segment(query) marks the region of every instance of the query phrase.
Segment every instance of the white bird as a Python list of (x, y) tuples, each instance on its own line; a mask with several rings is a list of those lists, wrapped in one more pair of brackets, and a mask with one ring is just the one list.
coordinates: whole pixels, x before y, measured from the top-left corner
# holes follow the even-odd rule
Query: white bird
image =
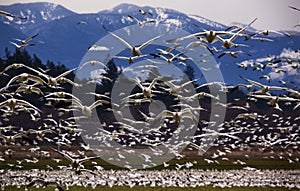
[(162, 55), (156, 54), (149, 54), (153, 56), (155, 57), (153, 58), (158, 57), (164, 60), (169, 64), (172, 64), (174, 60), (176, 60), (180, 58), (178, 57), (184, 54), (184, 52), (181, 52), (179, 53), (175, 55), (174, 56), (171, 52), (172, 57), (170, 58), (168, 58)]
[(160, 35), (155, 37), (151, 39), (139, 46), (138, 47), (130, 45), (129, 43), (122, 38), (115, 34), (109, 31), (103, 26), (104, 29), (109, 33), (116, 38), (130, 49), (133, 56), (140, 56), (141, 54), (141, 50), (152, 43), (156, 40), (162, 36)]
[(270, 83), (270, 77), (268, 75), (264, 75), (259, 78), (260, 79), (266, 79), (267, 82)]
[(245, 77), (240, 76), (241, 78), (250, 83), (254, 86), (260, 87), (260, 91), (256, 91), (255, 93), (268, 94), (269, 94), (269, 91), (272, 90), (287, 90), (287, 88), (275, 86), (270, 86), (264, 85), (258, 82), (244, 78)]
[(242, 51), (224, 51), (224, 52), (220, 54), (217, 58), (220, 58), (227, 54), (228, 55), (232, 56), (233, 58), (237, 58), (237, 55), (240, 54), (245, 54), (249, 56), (251, 56), (251, 55), (246, 53)]
[(9, 144), (14, 144), (14, 143), (16, 139), (25, 137), (28, 138), (26, 135), (27, 134), (21, 133), (17, 133), (17, 134), (9, 136), (1, 134), (0, 135), (0, 139), (2, 139), (4, 143)]
[(153, 14), (149, 11), (145, 11), (141, 9), (139, 9), (140, 14), (145, 15), (150, 14), (148, 15), (152, 15)]
[(37, 36), (38, 36), (38, 33), (25, 39), (14, 39), (20, 42), (24, 45), (28, 44), (29, 40), (30, 41)]
[(129, 64), (131, 64), (135, 61), (134, 60), (147, 56), (148, 55), (140, 55), (138, 56), (128, 56), (130, 57), (122, 56), (113, 56), (113, 58), (115, 58), (123, 60), (127, 60)]
[(53, 150), (57, 152), (63, 156), (68, 160), (71, 162), (71, 169), (76, 171), (81, 169), (84, 169), (83, 163), (88, 161), (91, 160), (100, 158), (100, 156), (91, 157), (87, 157), (80, 159), (71, 157), (71, 155), (65, 152), (59, 151), (61, 150), (54, 149)]
[(98, 100), (91, 104), (90, 106), (84, 105), (81, 101), (76, 99), (72, 99), (74, 109), (75, 108), (80, 108), (82, 112), (83, 115), (89, 117), (92, 115), (92, 110), (97, 107), (100, 106), (102, 106), (104, 104), (110, 104), (110, 102), (108, 101), (102, 100)]
[(177, 95), (180, 91), (184, 89), (186, 93), (187, 92), (190, 91), (185, 89), (184, 88), (184, 87), (195, 82), (197, 80), (194, 80), (188, 81), (184, 83), (179, 85), (175, 85), (175, 84), (171, 82), (173, 81), (167, 81), (167, 80), (162, 83), (166, 85), (170, 88), (166, 88), (166, 89), (169, 93), (173, 95)]
[(43, 140), (43, 138), (47, 133), (56, 134), (56, 132), (50, 129), (38, 130), (32, 129), (30, 129), (26, 131), (26, 134), (35, 134), (38, 140)]
[(11, 111), (13, 111), (15, 107), (20, 106), (30, 107), (36, 110), (37, 111), (41, 112), (38, 108), (26, 101), (14, 98), (11, 98), (7, 100), (0, 103), (0, 108), (5, 107), (9, 107), (7, 108)]
[(191, 38), (204, 36), (205, 38), (204, 40), (209, 43), (213, 43), (217, 41), (218, 40), (217, 37), (220, 36), (227, 36), (233, 34), (233, 33), (227, 31), (223, 31), (205, 30), (204, 32), (200, 32), (189, 35), (182, 37), (174, 39), (167, 40), (166, 42), (168, 43), (172, 43), (184, 40), (185, 39)]
[(107, 66), (103, 63), (99, 61), (91, 60), (92, 61), (88, 61), (82, 64), (78, 69), (79, 70), (86, 66), (94, 66), (98, 65), (102, 67), (103, 68), (107, 69)]
[(217, 39), (222, 42), (224, 48), (229, 49), (233, 46), (240, 46), (238, 45), (233, 43), (234, 40), (243, 32), (253, 23), (258, 19), (256, 17), (252, 22), (238, 31), (238, 32), (231, 36), (232, 37), (228, 39), (224, 39), (219, 36), (216, 36)]
[(139, 24), (137, 25), (141, 27), (142, 26), (148, 23), (154, 23), (157, 21), (153, 20), (148, 20), (142, 21), (138, 19), (137, 18), (130, 15), (128, 15), (128, 17), (135, 21), (137, 22), (135, 23)]
[(36, 44), (29, 44), (25, 43), (27, 44), (22, 44), (20, 45), (13, 42), (9, 42), (12, 44), (18, 49), (22, 49), (28, 46), (33, 46)]
[(282, 111), (282, 110), (279, 106), (278, 102), (280, 101), (295, 102), (300, 102), (300, 99), (298, 99), (287, 97), (274, 96), (266, 95), (252, 95), (250, 96), (257, 98), (270, 100), (268, 102), (269, 105), (274, 106), (275, 109)]
[[(143, 86), (140, 80), (136, 79), (129, 79), (129, 81), (134, 82), (142, 91), (142, 93), (137, 95), (142, 95), (146, 98), (147, 98), (151, 100), (154, 92), (156, 92), (152, 90), (152, 89), (157, 82), (157, 81), (161, 79), (161, 77), (158, 77), (154, 78), (148, 87)], [(130, 95), (130, 97), (133, 96), (137, 96), (135, 93), (134, 95)]]
[(66, 78), (64, 77), (70, 74), (76, 70), (78, 68), (74, 68), (74, 69), (69, 70), (61, 74), (56, 77), (53, 77), (49, 75), (37, 71), (39, 76), (41, 76), (47, 79), (47, 83), (46, 83), (49, 87), (57, 89), (61, 82), (62, 83), (69, 83), (74, 86), (79, 86), (79, 85), (74, 83), (73, 81)]
[(172, 47), (170, 47), (164, 50), (159, 48), (155, 49), (159, 51), (157, 54), (160, 55), (162, 54), (166, 56), (172, 56), (171, 52), (177, 48), (181, 46), (180, 45), (176, 45)]
[(180, 110), (181, 111), (176, 110), (173, 112), (168, 110), (164, 110), (159, 114), (158, 114), (156, 118), (160, 119), (164, 117), (171, 117), (174, 121), (178, 123), (182, 121), (184, 118), (188, 118), (194, 120), (194, 121), (198, 121), (197, 117), (192, 113), (192, 109), (188, 108), (184, 108), (186, 109)]
[(12, 18), (25, 19), (27, 19), (27, 17), (23, 17), (12, 14), (7, 12), (3, 11), (0, 10), (0, 15), (3, 16), (9, 17)]
[(85, 21), (79, 21), (78, 20), (77, 25), (87, 25), (87, 22)]
[(16, 76), (11, 79), (6, 85), (6, 87), (8, 87), (15, 81), (19, 82), (24, 83), (28, 82), (30, 80), (40, 85), (43, 85), (47, 83), (44, 80), (37, 76), (30, 74), (26, 73), (22, 73), (22, 74)]

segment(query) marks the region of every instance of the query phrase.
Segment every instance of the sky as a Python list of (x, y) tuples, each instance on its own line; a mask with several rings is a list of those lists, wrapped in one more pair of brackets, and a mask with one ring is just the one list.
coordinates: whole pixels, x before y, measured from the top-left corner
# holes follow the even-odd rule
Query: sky
[[(294, 28), (292, 27), (300, 22), (300, 12), (287, 7), (292, 6), (300, 8), (300, 0), (247, 0), (249, 1), (241, 0), (167, 0), (126, 0), (128, 1), (120, 0), (86, 0), (82, 1), (80, 0), (76, 1), (66, 0), (40, 0), (59, 4), (77, 13), (95, 13), (106, 9), (110, 9), (122, 3), (130, 3), (142, 6), (147, 6), (167, 8), (174, 9), (189, 14), (198, 15), (223, 24), (229, 25), (233, 22), (243, 23), (245, 24), (250, 22), (257, 17), (258, 19), (252, 26), (258, 29), (279, 30), (300, 30), (300, 27)], [(0, 0), (0, 5), (7, 5), (16, 3), (39, 2), (36, 0)]]

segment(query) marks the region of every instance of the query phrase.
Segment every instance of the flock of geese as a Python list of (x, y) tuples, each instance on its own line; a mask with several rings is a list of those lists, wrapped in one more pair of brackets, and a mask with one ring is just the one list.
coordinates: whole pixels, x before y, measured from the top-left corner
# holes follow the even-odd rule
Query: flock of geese
[(178, 187), (183, 188), (209, 186), (224, 188), (241, 187), (281, 187), (291, 189), (300, 189), (299, 175), (299, 171), (295, 170), (267, 170), (263, 171), (252, 168), (246, 168), (243, 170), (229, 170), (225, 171), (209, 170), (200, 170), (186, 169), (178, 171), (167, 170), (159, 171), (142, 171), (134, 172), (126, 170), (119, 171), (111, 170), (104, 170), (98, 171), (98, 175), (96, 176), (86, 173), (79, 175), (74, 174), (72, 171), (45, 171), (25, 170), (20, 173), (20, 171), (8, 171), (5, 175), (7, 176), (0, 175), (3, 181), (2, 188), (8, 185), (13, 185), (20, 189), (24, 189), (23, 181), (26, 183), (25, 190), (29, 190), (34, 186), (38, 188), (53, 187), (60, 191), (67, 190), (71, 190), (71, 186), (80, 186), (87, 189), (105, 186), (111, 187), (116, 186), (123, 186), (128, 189), (135, 186), (146, 187), (160, 187), (167, 188)]
[[(280, 186), (299, 189), (300, 185), (294, 176), (299, 177), (299, 172), (282, 171), (228, 171), (224, 172), (210, 171), (183, 170), (175, 173), (171, 171), (105, 171), (95, 163), (94, 168), (103, 170), (87, 170), (84, 163), (101, 157), (88, 154), (93, 145), (80, 143), (80, 149), (72, 151), (72, 144), (77, 142), (85, 130), (78, 121), (88, 123), (90, 118), (100, 110), (104, 113), (100, 115), (101, 120), (112, 114), (119, 116), (120, 121), (107, 119), (100, 125), (104, 128), (96, 133), (104, 143), (108, 138), (125, 145), (153, 148), (155, 155), (160, 153), (154, 148), (160, 144), (173, 151), (180, 145), (186, 143), (178, 139), (173, 146), (168, 142), (168, 138), (184, 129), (188, 130), (196, 127), (197, 131), (195, 135), (188, 137), (191, 141), (187, 149), (202, 152), (200, 144), (203, 140), (219, 137), (211, 145), (216, 148), (210, 156), (205, 156), (205, 162), (219, 164), (218, 160), (227, 160), (237, 152), (250, 153), (252, 148), (258, 149), (258, 153), (264, 153), (264, 158), (287, 160), (291, 163), (299, 162), (299, 124), (300, 94), (299, 90), (289, 87), (282, 82), (282, 86), (270, 85), (268, 76), (261, 76), (268, 81), (263, 83), (240, 76), (245, 83), (234, 85), (216, 82), (197, 84), (198, 79), (191, 79), (186, 82), (164, 78), (150, 68), (157, 68), (162, 64), (188, 63), (195, 60), (186, 56), (187, 52), (201, 46), (220, 58), (227, 54), (235, 58), (240, 54), (248, 54), (234, 48), (247, 45), (248, 40), (273, 41), (265, 37), (270, 33), (285, 34), (275, 31), (261, 31), (251, 35), (246, 30), (257, 20), (256, 18), (244, 27), (234, 26), (222, 31), (206, 30), (166, 41), (171, 48), (157, 50), (147, 54), (143, 53), (145, 49), (159, 39), (161, 35), (152, 38), (138, 46), (128, 43), (125, 39), (104, 27), (105, 31), (121, 43), (131, 51), (130, 55), (112, 57), (111, 59), (127, 60), (130, 64), (135, 63), (136, 59), (148, 59), (150, 64), (144, 66), (143, 70), (154, 76), (152, 80), (144, 81), (137, 77), (121, 79), (136, 87), (130, 96), (121, 91), (118, 103), (111, 101), (110, 92), (86, 92), (87, 96), (95, 97), (95, 102), (89, 103), (65, 90), (66, 84), (78, 88), (83, 88), (94, 82), (75, 82), (67, 77), (86, 67), (100, 67), (107, 69), (107, 65), (99, 61), (89, 61), (78, 67), (67, 71), (55, 77), (40, 69), (33, 68), (21, 63), (15, 63), (0, 71), (0, 77), (9, 79), (6, 85), (0, 89), (1, 97), (0, 109), (1, 113), (0, 142), (2, 146), (0, 161), (12, 167), (21, 169), (28, 163), (37, 163), (40, 158), (58, 157), (57, 162), (64, 158), (69, 162), (69, 166), (62, 166), (63, 171), (56, 171), (49, 165), (47, 171), (1, 171), (1, 186), (17, 185), (46, 187), (53, 184), (59, 190), (72, 185), (91, 186), (107, 185), (132, 186), (138, 185), (187, 187), (211, 185), (224, 187), (239, 186)], [(279, 58), (269, 60), (264, 63), (251, 63), (252, 70), (264, 70), (269, 67), (276, 69), (276, 65), (284, 62), (289, 64), (296, 70), (300, 67), (299, 59)], [(221, 124), (198, 115), (210, 116), (210, 107), (206, 100), (214, 100), (214, 105), (230, 111), (232, 119), (226, 118)], [(228, 103), (222, 102), (219, 94), (233, 92), (238, 89), (245, 91), (246, 99), (237, 97)], [(165, 102), (170, 97), (172, 103), (156, 113), (144, 110), (158, 100)], [(36, 34), (25, 39), (16, 39), (20, 44), (10, 42), (19, 49), (34, 45), (29, 43), (39, 35)], [(23, 126), (12, 125), (19, 115), (30, 119), (30, 123)], [(140, 26), (157, 22), (154, 20), (141, 20), (129, 15), (128, 17)], [(144, 155), (143, 168), (154, 167), (151, 156)], [(128, 118), (128, 113), (122, 112), (124, 108), (133, 108), (136, 118)], [(35, 106), (27, 96), (38, 97), (37, 101), (44, 102), (43, 106)], [(271, 113), (262, 113), (257, 106), (265, 101), (268, 107), (263, 110), (271, 110)], [(20, 157), (14, 147), (21, 147), (29, 156)], [(5, 12), (0, 10), (0, 15), (20, 19), (27, 19)], [(106, 75), (101, 75), (97, 83), (105, 81), (115, 82)], [(121, 152), (110, 160), (127, 160)], [(197, 40), (182, 48), (181, 43), (187, 39)], [(138, 10), (143, 17), (152, 16), (152, 12)], [(202, 89), (216, 88), (219, 93), (214, 94)], [(185, 154), (174, 151), (176, 158), (182, 159)], [(10, 76), (11, 71), (25, 71), (15, 76)], [(236, 43), (237, 38), (245, 38), (245, 44)], [(52, 149), (44, 149), (40, 143), (49, 144)], [(10, 159), (19, 158), (18, 164), (11, 164)], [(247, 69), (249, 64), (241, 63), (237, 66)], [(187, 121), (189, 126), (182, 127), (178, 125)], [(200, 103), (197, 107), (191, 106), (193, 102)], [(80, 116), (72, 116), (72, 112), (78, 112)], [(234, 162), (243, 165), (244, 161), (238, 160)], [(190, 168), (194, 164), (186, 164), (185, 168)], [(220, 49), (213, 46), (220, 43)], [(126, 168), (135, 169), (128, 164)], [(190, 87), (194, 88), (196, 92), (191, 91)], [(246, 153), (243, 157), (250, 158)], [(220, 114), (214, 114), (217, 119)], [(169, 166), (166, 161), (163, 166)], [(255, 176), (262, 176), (261, 180)]]

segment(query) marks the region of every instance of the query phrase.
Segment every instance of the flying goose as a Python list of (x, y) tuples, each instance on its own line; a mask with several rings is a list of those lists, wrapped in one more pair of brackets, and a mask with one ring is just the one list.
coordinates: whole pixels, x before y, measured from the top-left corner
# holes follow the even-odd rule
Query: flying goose
[(83, 163), (88, 161), (91, 160), (100, 158), (100, 156), (91, 157), (87, 157), (79, 159), (80, 158), (74, 158), (69, 154), (56, 149), (52, 149), (55, 151), (62, 155), (62, 156), (71, 162), (71, 169), (74, 170), (84, 169)]
[(138, 47), (130, 45), (129, 43), (122, 38), (112, 32), (108, 30), (103, 26), (104, 29), (110, 34), (116, 38), (130, 49), (133, 56), (140, 56), (141, 54), (141, 50), (152, 43), (156, 40), (162, 36), (160, 35), (155, 37), (151, 39), (139, 46)]
[(181, 52), (179, 53), (175, 55), (174, 56), (171, 52), (170, 54), (173, 56), (170, 58), (168, 58), (160, 54), (161, 55), (157, 54), (151, 54), (149, 55), (154, 56), (154, 58), (158, 57), (162, 59), (163, 60), (165, 60), (168, 64), (172, 64), (174, 60), (177, 60), (180, 56), (184, 54), (184, 52)]
[(6, 87), (9, 87), (11, 84), (12, 83), (15, 81), (24, 83), (30, 80), (35, 82), (36, 83), (40, 85), (43, 85), (47, 83), (44, 80), (37, 76), (26, 73), (22, 73), (22, 74), (16, 76), (11, 79), (6, 85)]
[(17, 49), (22, 49), (28, 46), (33, 46), (36, 44), (27, 44), (29, 43), (19, 45), (15, 43), (10, 41), (10, 43), (14, 45)]
[(148, 55), (140, 55), (138, 56), (128, 56), (130, 57), (122, 56), (113, 56), (113, 58), (115, 58), (123, 60), (127, 60), (129, 64), (131, 64), (135, 61), (134, 60), (147, 56)]
[(295, 10), (300, 11), (300, 9), (296, 7), (292, 6), (287, 6), (290, 8)]
[(264, 85), (258, 82), (244, 78), (245, 77), (240, 76), (241, 78), (250, 83), (254, 86), (260, 87), (260, 91), (255, 92), (255, 93), (268, 94), (269, 94), (269, 91), (272, 90), (286, 90), (288, 89), (284, 87), (272, 86)]
[(72, 99), (73, 103), (73, 107), (76, 108), (80, 108), (82, 112), (83, 115), (89, 117), (92, 115), (92, 110), (97, 107), (100, 106), (102, 106), (104, 104), (110, 104), (110, 102), (108, 101), (102, 100), (98, 100), (93, 103), (89, 106), (83, 104), (80, 100), (74, 99)]
[(228, 55), (229, 55), (234, 58), (237, 58), (237, 55), (240, 54), (245, 54), (249, 56), (251, 56), (251, 55), (246, 53), (242, 51), (224, 51), (224, 52), (220, 54), (217, 58), (220, 58), (227, 54)]
[(30, 41), (37, 36), (38, 36), (38, 33), (25, 39), (14, 39), (16, 40), (20, 42), (22, 42), (20, 43), (24, 45), (28, 44), (29, 40)]
[(107, 66), (103, 63), (99, 61), (91, 60), (92, 61), (88, 61), (81, 65), (78, 69), (79, 70), (86, 66), (94, 66), (99, 65), (104, 68), (107, 69)]
[(200, 37), (202, 36), (206, 38), (204, 40), (209, 43), (213, 43), (217, 41), (218, 40), (217, 37), (220, 36), (227, 36), (232, 34), (231, 32), (225, 31), (220, 31), (208, 30), (210, 31), (205, 30), (204, 32), (200, 32), (189, 35), (182, 37), (174, 39), (167, 40), (166, 42), (168, 43), (172, 43), (184, 40), (189, 38)]
[(233, 43), (234, 40), (243, 32), (253, 23), (258, 19), (256, 17), (251, 23), (241, 29), (233, 35), (232, 34), (231, 38), (227, 39), (224, 39), (219, 36), (219, 35), (215, 37), (220, 41), (221, 41), (223, 45), (222, 46), (227, 49), (229, 49), (233, 46), (240, 46), (238, 45)]
[(3, 11), (0, 10), (0, 15), (3, 16), (9, 17), (12, 18), (25, 19), (27, 19), (27, 17), (23, 17), (12, 14), (7, 12)]
[(274, 96), (266, 95), (249, 95), (256, 98), (265, 99), (269, 100), (268, 103), (269, 105), (274, 106), (275, 109), (282, 111), (282, 110), (279, 106), (278, 102), (280, 101), (295, 102), (300, 102), (300, 99), (298, 99), (287, 97)]
[[(157, 81), (161, 79), (161, 77), (158, 77), (154, 78), (148, 87), (143, 86), (140, 80), (136, 79), (131, 79), (130, 77), (129, 81), (134, 82), (142, 91), (142, 93), (138, 94), (138, 95), (143, 95), (146, 98), (151, 99), (153, 95), (153, 91), (154, 92), (152, 89), (154, 85), (155, 85)], [(133, 94), (135, 95), (130, 95), (130, 97), (133, 96), (137, 96), (137, 95), (137, 94)]]
[(5, 144), (14, 144), (14, 143), (16, 139), (26, 137), (27, 139), (27, 135), (23, 133), (17, 133), (17, 134), (9, 136), (7, 135), (0, 134), (0, 139), (1, 139), (3, 140)]
[(14, 108), (20, 105), (21, 106), (30, 107), (36, 110), (37, 111), (41, 112), (38, 108), (26, 101), (14, 98), (11, 98), (7, 100), (0, 103), (0, 108), (4, 107), (8, 107), (9, 110), (12, 111), (14, 110)]
[(157, 21), (153, 20), (148, 20), (142, 21), (138, 19), (137, 18), (130, 15), (128, 15), (128, 17), (135, 21), (137, 22), (135, 23), (139, 24), (137, 25), (141, 27), (142, 26), (145, 24), (150, 23), (154, 23)]
[(148, 14), (152, 16), (152, 13), (149, 11), (145, 11), (141, 9), (139, 9), (139, 13), (143, 15), (147, 15)]

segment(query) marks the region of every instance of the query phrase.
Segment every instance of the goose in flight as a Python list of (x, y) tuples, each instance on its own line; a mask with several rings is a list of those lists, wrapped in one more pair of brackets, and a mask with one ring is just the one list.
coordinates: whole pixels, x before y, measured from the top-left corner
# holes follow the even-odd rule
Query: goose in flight
[(167, 110), (162, 111), (156, 118), (170, 117), (173, 118), (174, 121), (178, 123), (182, 121), (184, 118), (188, 118), (193, 120), (196, 121), (197, 121), (197, 120), (196, 116), (192, 113), (192, 109), (188, 108), (186, 108), (180, 111), (176, 110), (174, 112)]
[(288, 89), (284, 87), (272, 86), (264, 85), (258, 82), (248, 79), (244, 78), (245, 77), (239, 76), (243, 79), (248, 82), (252, 84), (252, 86), (256, 86), (260, 88), (260, 91), (256, 91), (255, 93), (267, 94), (267, 95), (271, 94), (268, 92), (271, 90), (286, 90)]
[(152, 13), (149, 11), (145, 11), (141, 9), (139, 9), (139, 13), (143, 15), (147, 15), (148, 14), (152, 16)]
[(300, 11), (300, 9), (296, 7), (292, 6), (287, 6), (290, 8), (295, 10)]
[(34, 93), (40, 95), (44, 95), (43, 91), (39, 88), (34, 86), (36, 85), (32, 84), (34, 85), (24, 85), (26, 84), (22, 85), (24, 84), (20, 85), (16, 91), (17, 92), (22, 92), (26, 94), (29, 94)]
[(232, 34), (231, 38), (227, 39), (224, 39), (219, 36), (220, 35), (216, 36), (217, 39), (222, 42), (224, 48), (229, 49), (233, 46), (238, 46), (238, 45), (233, 43), (234, 40), (243, 32), (252, 24), (258, 19), (256, 17), (253, 21), (246, 26), (241, 29), (233, 35)]
[(200, 37), (204, 37), (204, 39), (203, 40), (209, 43), (213, 43), (217, 41), (217, 36), (228, 36), (234, 34), (228, 31), (224, 31), (204, 30), (206, 31), (196, 33), (182, 37), (174, 39), (167, 40), (166, 42), (168, 43), (172, 43), (184, 40), (189, 38)]
[(23, 133), (17, 133), (17, 134), (9, 136), (5, 136), (7, 135), (0, 134), (0, 139), (2, 139), (5, 144), (14, 144), (15, 140), (19, 138), (23, 139), (22, 138), (24, 137), (29, 138)]
[(112, 32), (108, 30), (103, 26), (104, 29), (110, 34), (116, 38), (130, 49), (133, 56), (140, 56), (141, 54), (141, 50), (152, 43), (156, 40), (162, 36), (160, 35), (155, 37), (151, 39), (139, 46), (138, 47), (130, 45), (129, 43), (122, 38)]
[(148, 55), (141, 55), (139, 56), (128, 56), (130, 57), (122, 56), (116, 56), (112, 57), (115, 58), (123, 60), (127, 60), (129, 64), (132, 64), (134, 61), (135, 60), (139, 58), (141, 58), (146, 56)]
[(189, 97), (187, 97), (179, 95), (177, 97), (182, 100), (184, 100), (188, 102), (193, 102), (196, 98), (200, 99), (204, 99), (205, 97), (217, 100), (220, 100), (219, 95), (215, 96), (211, 94), (204, 92), (199, 92), (201, 93), (197, 93)]
[(79, 158), (74, 158), (67, 153), (56, 149), (52, 149), (55, 151), (62, 155), (62, 156), (71, 162), (71, 169), (76, 171), (80, 169), (84, 169), (83, 163), (88, 161), (90, 160), (97, 159), (101, 156), (90, 157), (86, 157), (85, 155), (85, 158), (77, 159)]
[(269, 100), (268, 103), (270, 106), (274, 106), (274, 108), (278, 110), (283, 111), (279, 106), (278, 102), (280, 101), (295, 102), (300, 102), (300, 99), (298, 99), (287, 97), (274, 96), (266, 95), (249, 95), (256, 98), (265, 99)]
[(78, 70), (79, 70), (86, 66), (94, 66), (99, 65), (104, 68), (107, 69), (107, 66), (103, 63), (99, 61), (92, 60), (87, 62), (86, 62), (79, 67)]
[(183, 91), (187, 92), (191, 91), (184, 88), (184, 87), (195, 82), (196, 81), (198, 80), (191, 80), (179, 85), (175, 85), (175, 84), (171, 82), (173, 81), (165, 81), (162, 83), (166, 85), (167, 86), (169, 87), (167, 88), (163, 88), (167, 91), (172, 95), (177, 95), (180, 91), (185, 90)]
[(24, 64), (20, 63), (15, 63), (13, 64), (12, 64), (8, 66), (1, 72), (0, 71), (0, 76), (6, 72), (11, 69), (14, 69), (15, 70), (20, 68), (23, 67), (32, 71), (38, 74), (41, 72), (39, 71), (34, 69)]
[(108, 101), (102, 100), (98, 100), (93, 103), (89, 106), (83, 104), (80, 100), (74, 99), (72, 99), (73, 103), (73, 107), (76, 108), (80, 108), (82, 112), (83, 115), (88, 117), (92, 116), (92, 110), (97, 107), (100, 106), (102, 106), (104, 104), (110, 104), (110, 102)]
[(56, 77), (51, 77), (53, 76), (48, 75), (36, 70), (34, 71), (38, 73), (38, 75), (47, 79), (47, 83), (46, 83), (49, 87), (54, 88), (58, 88), (59, 84), (62, 83), (67, 83), (67, 82), (71, 84), (71, 85), (78, 86), (80, 85), (76, 84), (72, 81), (64, 77), (70, 74), (76, 70), (78, 69), (76, 68), (73, 69), (69, 70), (61, 74)]
[(179, 45), (175, 45), (175, 46), (168, 48), (164, 50), (159, 48), (155, 49), (159, 51), (157, 54), (158, 55), (172, 56), (171, 50), (172, 51), (176, 49), (177, 48), (181, 46)]
[(12, 82), (13, 83), (15, 81), (20, 82), (24, 82), (22, 83), (29, 81), (29, 80), (33, 81), (38, 84), (43, 85), (47, 83), (44, 80), (37, 76), (26, 73), (23, 73), (14, 77), (7, 83), (6, 87), (8, 88)]
[(217, 58), (220, 58), (227, 54), (228, 55), (229, 55), (234, 58), (237, 58), (237, 55), (240, 54), (245, 54), (249, 56), (251, 56), (251, 55), (246, 53), (242, 51), (224, 51), (224, 52), (220, 54)]
[(130, 15), (128, 15), (128, 17), (135, 21), (137, 22), (135, 23), (139, 24), (137, 25), (141, 27), (142, 26), (148, 23), (154, 23), (157, 21), (153, 20), (148, 20), (142, 21), (138, 19), (137, 18)]
[(87, 22), (85, 21), (79, 21), (78, 20), (77, 25), (87, 25)]
[(157, 81), (161, 79), (163, 77), (157, 77), (155, 78), (154, 78), (148, 87), (143, 86), (140, 80), (136, 79), (129, 79), (129, 81), (134, 82), (142, 91), (142, 93), (138, 94), (129, 95), (131, 96), (129, 97), (133, 96), (142, 95), (146, 98), (150, 99), (151, 101), (154, 92), (156, 92), (152, 90), (153, 86), (155, 85)]
[(35, 134), (38, 140), (42, 141), (44, 136), (46, 135), (44, 134), (50, 133), (52, 134), (56, 134), (56, 132), (50, 129), (38, 130), (32, 129), (30, 129), (26, 131), (27, 136), (29, 134)]
[(37, 35), (38, 37), (38, 33), (25, 39), (14, 39), (16, 40), (20, 42), (22, 42), (20, 43), (24, 45), (28, 44), (28, 42), (35, 38)]
[(180, 59), (179, 58), (180, 56), (184, 54), (184, 52), (181, 52), (175, 55), (171, 53), (169, 53), (173, 56), (170, 58), (168, 58), (160, 54), (151, 54), (149, 55), (154, 56), (154, 58), (158, 57), (162, 59), (163, 60), (165, 60), (168, 64), (172, 64), (174, 60)]
[(7, 12), (3, 11), (0, 10), (0, 15), (3, 16), (13, 18), (23, 19), (27, 19), (27, 17), (23, 17), (12, 14)]
[(10, 41), (10, 43), (14, 45), (17, 49), (22, 49), (28, 46), (33, 46), (36, 44), (27, 44), (29, 43), (18, 45), (20, 44), (15, 43)]
[(7, 108), (11, 111), (13, 111), (15, 107), (20, 106), (30, 107), (37, 111), (41, 112), (38, 108), (28, 102), (27, 101), (14, 98), (11, 98), (7, 100), (0, 103), (0, 108), (5, 107), (9, 107)]

